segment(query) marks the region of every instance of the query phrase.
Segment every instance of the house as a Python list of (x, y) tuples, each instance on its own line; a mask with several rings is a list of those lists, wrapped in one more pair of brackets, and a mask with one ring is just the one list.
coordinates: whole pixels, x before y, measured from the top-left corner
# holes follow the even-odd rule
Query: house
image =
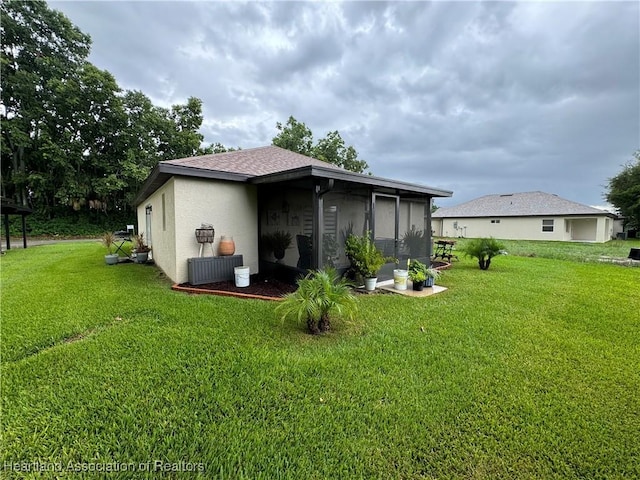
[(487, 195), (453, 207), (440, 208), (433, 213), (432, 226), (435, 236), (456, 237), (491, 237), (505, 239), (605, 242), (613, 238), (621, 229), (616, 214), (564, 199), (554, 194), (536, 191), (532, 192)]
[[(378, 245), (384, 246), (386, 254), (398, 257), (409, 254), (401, 240), (407, 232), (423, 232), (423, 248), (413, 256), (429, 259), (431, 244), (430, 212), (433, 197), (451, 197), (452, 192), (431, 187), (351, 172), (327, 163), (274, 146), (268, 146), (160, 162), (150, 174), (136, 198), (138, 225), (151, 246), (154, 261), (174, 282), (188, 282), (188, 261), (200, 254), (194, 231), (203, 223), (210, 224), (215, 228), (213, 249), (216, 254), (221, 236), (233, 236), (237, 254), (241, 254), (244, 265), (249, 266), (252, 274), (267, 270), (275, 266), (295, 272), (331, 265), (344, 270), (348, 265), (344, 250), (344, 240), (349, 233), (361, 234), (371, 230)], [(288, 232), (294, 240), (279, 261), (262, 246), (260, 240), (265, 234), (276, 232)], [(385, 268), (391, 276), (393, 263)]]

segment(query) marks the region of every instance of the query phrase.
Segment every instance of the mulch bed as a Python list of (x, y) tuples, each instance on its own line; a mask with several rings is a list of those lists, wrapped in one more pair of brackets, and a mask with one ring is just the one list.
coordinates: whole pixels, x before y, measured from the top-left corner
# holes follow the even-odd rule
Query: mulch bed
[[(250, 285), (247, 287), (236, 287), (234, 281), (226, 281), (197, 285), (192, 285), (188, 283), (176, 284), (172, 288), (176, 290), (194, 294), (211, 294), (268, 300), (279, 300), (286, 294), (293, 292), (297, 289), (296, 285), (293, 285), (271, 278), (256, 274), (250, 276)], [(435, 261), (431, 265), (440, 270), (444, 270), (452, 266), (448, 263)], [(366, 290), (357, 288), (353, 292), (370, 294), (373, 293), (389, 293), (379, 289), (374, 292), (367, 292)]]
[(174, 290), (186, 291), (190, 293), (202, 293), (225, 294), (232, 296), (239, 296), (251, 298), (268, 299), (279, 299), (283, 296), (296, 290), (296, 286), (285, 283), (272, 278), (268, 278), (257, 275), (251, 275), (250, 280), (250, 285), (247, 287), (236, 287), (234, 281), (226, 281), (197, 285), (192, 285), (188, 283), (184, 283), (174, 286)]

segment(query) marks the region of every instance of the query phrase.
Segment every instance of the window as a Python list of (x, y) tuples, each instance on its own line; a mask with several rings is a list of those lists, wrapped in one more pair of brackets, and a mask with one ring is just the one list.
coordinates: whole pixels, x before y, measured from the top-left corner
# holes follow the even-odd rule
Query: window
[(151, 233), (152, 231), (151, 227), (152, 215), (152, 206), (148, 204), (145, 208), (145, 215), (146, 213), (145, 222), (145, 229), (146, 241), (147, 245), (151, 246), (152, 244), (152, 237)]
[(491, 222), (493, 224), (498, 224), (500, 223), (500, 219), (492, 219)]
[(542, 222), (542, 232), (553, 232), (554, 230), (554, 220), (552, 219), (543, 219)]

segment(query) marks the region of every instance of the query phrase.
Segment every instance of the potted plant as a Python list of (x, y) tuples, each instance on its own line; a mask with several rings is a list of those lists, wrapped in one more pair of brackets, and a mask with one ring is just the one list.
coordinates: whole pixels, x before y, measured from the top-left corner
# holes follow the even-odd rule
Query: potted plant
[(420, 292), (425, 286), (432, 287), (436, 279), (440, 277), (440, 273), (436, 268), (428, 267), (420, 261), (415, 260), (410, 263), (409, 270), (409, 277), (413, 283), (413, 289)]
[(281, 231), (274, 231), (276, 232), (269, 233), (262, 236), (262, 243), (266, 251), (273, 252), (274, 256), (278, 262), (284, 258), (286, 250), (289, 248), (292, 242), (292, 236), (289, 232)]
[(136, 263), (146, 263), (148, 259), (148, 253), (152, 250), (145, 242), (143, 233), (139, 233), (141, 234), (134, 235), (133, 240), (134, 244), (135, 258)]
[(107, 249), (109, 253), (105, 257), (105, 261), (107, 265), (113, 265), (119, 263), (119, 256), (113, 253), (113, 246), (116, 240), (115, 234), (112, 232), (105, 232), (102, 237), (102, 243)]
[(413, 260), (410, 264), (408, 268), (408, 275), (413, 283), (413, 289), (417, 291), (421, 291), (427, 278), (427, 266), (418, 260)]
[(423, 291), (427, 277), (423, 271), (416, 271), (414, 272), (409, 272), (409, 277), (412, 281), (412, 286), (414, 291)]
[(381, 267), (390, 260), (385, 257), (381, 251), (377, 249), (370, 237), (370, 231), (363, 236), (350, 235), (347, 239), (345, 246), (345, 252), (351, 263), (352, 269), (358, 274), (364, 278), (366, 290), (370, 291), (374, 290), (377, 282), (377, 274)]
[(426, 275), (425, 286), (428, 287), (433, 287), (436, 280), (441, 277), (441, 272), (435, 268), (431, 267), (430, 267), (425, 271)]

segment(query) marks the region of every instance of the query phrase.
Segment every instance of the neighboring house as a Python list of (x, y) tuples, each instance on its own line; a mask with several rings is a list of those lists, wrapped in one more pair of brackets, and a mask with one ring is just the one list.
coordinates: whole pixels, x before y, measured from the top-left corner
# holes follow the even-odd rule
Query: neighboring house
[(437, 209), (432, 216), (432, 227), (436, 236), (477, 238), (488, 237), (507, 239), (603, 242), (610, 240), (621, 230), (615, 214), (558, 197), (557, 195), (536, 191), (537, 192), (516, 193), (484, 196), (456, 206)]
[[(429, 258), (431, 245), (430, 211), (433, 197), (451, 197), (452, 192), (424, 186), (351, 172), (330, 164), (274, 146), (257, 148), (160, 162), (146, 180), (136, 199), (139, 229), (151, 245), (154, 262), (176, 283), (188, 281), (187, 259), (199, 256), (199, 248), (194, 231), (203, 223), (212, 224), (215, 229), (214, 252), (218, 252), (219, 239), (224, 235), (233, 237), (237, 254), (243, 254), (243, 262), (254, 274), (275, 264), (273, 255), (261, 249), (259, 240), (263, 234), (279, 231), (289, 232), (294, 240), (279, 264), (297, 272), (329, 265), (344, 269), (348, 264), (344, 252), (344, 239), (349, 232), (361, 235), (369, 229), (380, 244), (391, 245), (389, 252), (398, 258), (405, 254), (401, 240), (408, 230), (425, 231), (423, 257)], [(387, 268), (390, 274), (393, 267), (391, 263)]]

